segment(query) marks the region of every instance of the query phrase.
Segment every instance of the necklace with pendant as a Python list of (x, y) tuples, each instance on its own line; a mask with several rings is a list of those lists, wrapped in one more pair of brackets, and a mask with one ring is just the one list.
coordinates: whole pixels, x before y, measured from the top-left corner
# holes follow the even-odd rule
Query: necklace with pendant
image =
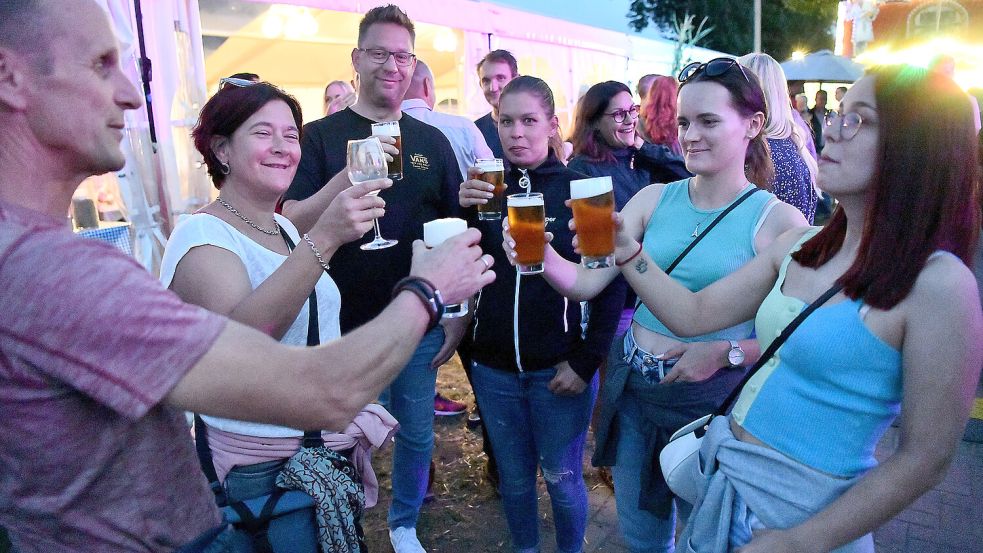
[(280, 229), (278, 225), (272, 230), (269, 230), (261, 227), (242, 214), (231, 205), (220, 197), (216, 198), (220, 204), (233, 214), (239, 218), (251, 227), (267, 235), (276, 236), (280, 235)]
[(712, 213), (708, 215), (704, 218), (704, 219), (697, 223), (695, 228), (691, 235), (694, 238), (699, 236), (699, 234), (700, 226), (704, 224), (712, 215), (715, 215)]

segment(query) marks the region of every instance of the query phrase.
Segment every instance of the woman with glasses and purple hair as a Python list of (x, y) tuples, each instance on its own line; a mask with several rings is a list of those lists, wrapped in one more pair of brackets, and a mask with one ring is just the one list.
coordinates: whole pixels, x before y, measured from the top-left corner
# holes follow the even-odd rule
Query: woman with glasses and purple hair
[[(592, 85), (578, 103), (572, 138), (573, 156), (568, 163), (568, 168), (592, 177), (611, 176), (614, 191), (616, 208), (619, 212), (636, 193), (650, 184), (671, 182), (691, 176), (681, 155), (677, 155), (668, 147), (645, 142), (638, 133), (639, 107), (634, 104), (630, 89), (624, 83), (608, 81)], [(626, 295), (624, 314), (618, 328), (618, 336), (626, 331), (634, 309), (635, 295), (629, 291)], [(618, 279), (619, 286), (625, 287), (623, 279)]]
[[(745, 73), (733, 59), (719, 58), (705, 64), (691, 64), (680, 74), (678, 133), (687, 168), (695, 177), (645, 187), (630, 200), (621, 212), (622, 223), (618, 241), (633, 244), (635, 251), (619, 255), (616, 269), (587, 269), (547, 252), (544, 275), (549, 283), (566, 297), (582, 300), (597, 296), (618, 274), (649, 271), (650, 264), (666, 269), (673, 264), (672, 279), (688, 290), (699, 290), (742, 267), (786, 230), (807, 225), (800, 212), (761, 189), (774, 170), (762, 133), (767, 111), (764, 95), (754, 76)], [(672, 332), (643, 302), (635, 311), (627, 332), (615, 341), (609, 356), (594, 461), (595, 466), (612, 466), (619, 521), (627, 545), (632, 552), (673, 552), (676, 511), (673, 495), (662, 478), (658, 460), (661, 449), (675, 430), (716, 408), (759, 355), (750, 317), (732, 322), (724, 329), (685, 338)], [(674, 263), (683, 251), (705, 233), (693, 250)], [(512, 237), (505, 233), (505, 248), (511, 251)]]
[[(918, 68), (899, 66), (872, 69), (844, 95), (842, 112), (827, 119), (826, 144), (819, 162), (819, 183), (840, 202), (825, 228), (796, 229), (783, 234), (740, 270), (695, 293), (664, 273), (647, 249), (622, 270), (647, 306), (679, 335), (698, 335), (755, 316), (757, 336), (766, 347), (806, 305), (822, 295), (830, 300), (806, 318), (741, 392), (729, 416), (714, 418), (702, 442), (700, 494), (681, 540), (687, 551), (735, 551), (745, 553), (817, 551), (864, 553), (875, 551), (870, 534), (942, 480), (965, 428), (983, 362), (983, 316), (977, 284), (970, 268), (980, 229), (980, 174), (976, 136), (966, 95), (950, 78)], [(880, 437), (900, 414), (898, 446), (880, 465), (873, 455)], [(617, 244), (617, 259), (628, 259), (636, 248), (626, 215)]]

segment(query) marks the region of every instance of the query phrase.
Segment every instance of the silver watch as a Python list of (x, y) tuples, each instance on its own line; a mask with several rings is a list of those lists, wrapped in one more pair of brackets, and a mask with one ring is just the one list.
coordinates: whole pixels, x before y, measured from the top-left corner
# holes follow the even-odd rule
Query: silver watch
[(737, 341), (729, 340), (730, 346), (727, 357), (731, 367), (738, 367), (743, 365), (745, 358), (745, 353)]

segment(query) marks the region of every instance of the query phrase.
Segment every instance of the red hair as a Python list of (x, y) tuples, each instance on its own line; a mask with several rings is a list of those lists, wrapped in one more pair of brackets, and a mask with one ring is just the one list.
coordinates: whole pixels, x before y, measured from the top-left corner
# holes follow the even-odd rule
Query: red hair
[(678, 138), (677, 121), (677, 90), (678, 84), (674, 78), (666, 76), (658, 76), (653, 80), (648, 92), (642, 114), (645, 121), (645, 129), (650, 142), (667, 146), (678, 154), (682, 153)]
[[(891, 66), (867, 71), (875, 80), (875, 96), (878, 115), (879, 144), (876, 162), (878, 170), (869, 185), (864, 229), (856, 258), (851, 267), (836, 281), (842, 284), (846, 295), (879, 309), (891, 309), (907, 296), (930, 255), (937, 250), (949, 251), (971, 266), (980, 230), (980, 204), (978, 148), (970, 104), (964, 92), (948, 77), (905, 66)], [(828, 261), (842, 247), (848, 221), (842, 208), (837, 208), (826, 227), (791, 257), (805, 267), (816, 268)]]

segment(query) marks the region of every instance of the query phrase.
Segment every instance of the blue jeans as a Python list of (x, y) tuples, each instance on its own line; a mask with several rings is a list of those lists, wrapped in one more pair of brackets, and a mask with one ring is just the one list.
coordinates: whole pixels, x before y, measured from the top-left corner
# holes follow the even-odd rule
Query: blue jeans
[(434, 442), (433, 428), (434, 412), (434, 394), (437, 370), (431, 368), (430, 364), (444, 342), (443, 328), (439, 326), (425, 335), (410, 360), (390, 386), (380, 395), (380, 403), (399, 421), (400, 427), (395, 437), (392, 472), (392, 501), (388, 515), (389, 529), (402, 527), (415, 528), (428, 484), (429, 470)]
[(634, 401), (623, 401), (616, 415), (616, 424), (619, 432), (615, 466), (610, 467), (614, 483), (616, 505), (620, 527), (627, 546), (632, 553), (673, 553), (676, 507), (675, 502), (669, 519), (662, 519), (649, 511), (639, 508), (639, 497), (641, 485), (641, 475), (647, 449), (645, 433), (641, 427), (642, 418)]
[(523, 553), (538, 551), (537, 467), (541, 466), (550, 496), (556, 531), (557, 551), (561, 553), (579, 553), (582, 548), (588, 513), (587, 491), (582, 474), (583, 455), (587, 429), (597, 391), (597, 378), (592, 379), (585, 391), (575, 396), (556, 395), (548, 390), (548, 384), (556, 374), (556, 368), (521, 373), (503, 372), (475, 362), (472, 374), (472, 382), (481, 413), (495, 452), (500, 479), (499, 492), (515, 550)]

